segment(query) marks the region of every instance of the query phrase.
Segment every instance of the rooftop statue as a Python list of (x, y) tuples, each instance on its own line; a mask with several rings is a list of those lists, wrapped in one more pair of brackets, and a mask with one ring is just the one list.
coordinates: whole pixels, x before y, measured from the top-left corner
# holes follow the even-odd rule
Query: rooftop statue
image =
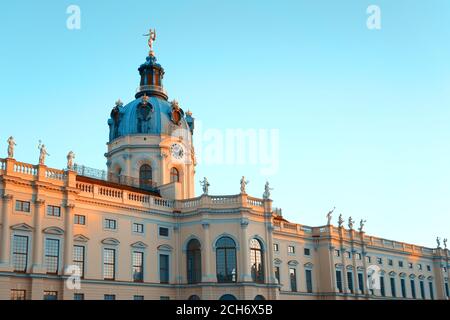
[(203, 191), (203, 195), (208, 195), (210, 184), (207, 179), (206, 177), (201, 181), (200, 182), (200, 183), (202, 187)]
[(246, 194), (246, 187), (249, 183), (249, 181), (245, 180), (245, 178), (243, 175), (240, 181), (240, 186), (241, 186), (240, 188), (241, 194)]
[(344, 222), (342, 214), (340, 214), (338, 220), (338, 225), (340, 229), (342, 227)]
[(437, 237), (436, 240), (437, 244), (437, 248), (441, 248), (441, 243), (440, 239), (441, 241), (440, 237)]
[(446, 250), (447, 248), (447, 239), (446, 237), (443, 241), (444, 247)]
[(348, 222), (348, 226), (350, 230), (353, 230), (354, 223), (354, 219), (353, 221), (352, 217), (349, 217)]
[(51, 155), (47, 153), (46, 146), (39, 141), (39, 145), (38, 148), (40, 151), (39, 161), (39, 165), (45, 165), (46, 156), (50, 156)]
[(271, 192), (270, 191), (274, 189), (270, 187), (268, 180), (265, 185), (265, 190), (263, 195), (263, 199), (267, 200), (270, 199), (271, 195)]
[(148, 34), (144, 34), (143, 36), (147, 36), (149, 37), (148, 41), (148, 45), (150, 49), (149, 56), (154, 56), (153, 46), (153, 42), (156, 41), (156, 30), (154, 29), (150, 29)]
[(364, 229), (365, 224), (367, 221), (362, 219), (361, 218), (360, 223), (359, 232), (363, 232), (363, 227)]
[(327, 213), (327, 225), (331, 225), (332, 215), (335, 210), (335, 207)]
[(16, 144), (14, 139), (11, 135), (7, 141), (8, 145), (8, 158), (14, 158), (14, 149), (17, 144)]
[(73, 151), (70, 151), (67, 156), (67, 169), (69, 170), (73, 170), (74, 168), (74, 163), (75, 155)]

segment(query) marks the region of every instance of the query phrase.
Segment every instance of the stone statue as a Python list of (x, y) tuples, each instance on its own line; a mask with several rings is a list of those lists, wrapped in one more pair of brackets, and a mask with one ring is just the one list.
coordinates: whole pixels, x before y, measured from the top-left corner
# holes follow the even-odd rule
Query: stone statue
[(244, 176), (243, 175), (240, 181), (240, 186), (241, 186), (240, 188), (241, 194), (246, 194), (246, 187), (248, 183), (249, 185), (249, 181), (246, 181)]
[(353, 221), (352, 217), (349, 217), (348, 222), (348, 226), (350, 230), (353, 230), (354, 223), (354, 219)]
[(149, 104), (148, 99), (148, 98), (145, 94), (142, 98), (142, 101), (138, 108), (137, 113), (138, 111), (138, 132), (141, 133), (148, 133), (150, 129), (150, 125), (149, 121), (150, 121), (153, 110), (153, 107)]
[(74, 163), (75, 155), (73, 151), (70, 151), (67, 156), (67, 169), (69, 170), (73, 170), (74, 166)]
[(263, 195), (263, 199), (267, 200), (270, 199), (271, 195), (271, 192), (270, 191), (274, 189), (270, 187), (268, 180), (265, 185), (265, 191)]
[(331, 225), (332, 215), (335, 209), (335, 207), (327, 213), (327, 225)]
[(16, 144), (14, 139), (11, 135), (7, 141), (8, 145), (8, 158), (14, 158), (14, 149), (17, 144)]
[(436, 240), (437, 244), (437, 248), (441, 248), (441, 246), (440, 237), (437, 237)]
[(203, 195), (208, 195), (210, 184), (207, 179), (206, 177), (202, 180), (204, 181), (200, 181), (200, 183), (202, 187), (203, 191)]
[(38, 148), (40, 151), (39, 161), (39, 165), (45, 165), (46, 156), (50, 156), (50, 154), (48, 154), (46, 148), (44, 144), (41, 144), (41, 141), (39, 141), (39, 145)]
[(363, 232), (363, 227), (364, 229), (365, 223), (368, 221), (361, 219), (360, 222), (360, 226), (358, 230), (360, 231), (358, 232)]
[(447, 239), (446, 237), (443, 241), (444, 247), (446, 250), (447, 248)]
[(149, 55), (152, 56), (154, 56), (153, 45), (153, 43), (156, 39), (156, 30), (154, 29), (150, 29), (148, 34), (144, 34), (143, 36), (149, 36), (148, 45), (150, 49)]
[(340, 229), (343, 225), (344, 221), (342, 214), (340, 214), (338, 220), (338, 225)]

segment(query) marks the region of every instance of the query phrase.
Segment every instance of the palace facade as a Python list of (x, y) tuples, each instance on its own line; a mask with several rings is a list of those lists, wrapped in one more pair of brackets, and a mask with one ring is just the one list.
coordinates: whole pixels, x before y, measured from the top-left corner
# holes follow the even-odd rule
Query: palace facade
[[(365, 234), (362, 227), (358, 230), (331, 225), (311, 227), (284, 220), (280, 210), (273, 208), (268, 186), (264, 198), (256, 198), (246, 194), (244, 181), (239, 195), (209, 196), (207, 179), (203, 184), (203, 195), (196, 198), (194, 189), (196, 160), (192, 140), (196, 124), (191, 112), (185, 112), (175, 100), (170, 102), (162, 83), (164, 70), (151, 51), (144, 64), (139, 67), (140, 83), (134, 100), (125, 106), (120, 100), (112, 110), (108, 122), (110, 133), (107, 154), (107, 168), (104, 172), (73, 164), (71, 154), (66, 171), (45, 166), (45, 153), (41, 157), (39, 165), (17, 162), (13, 155), (14, 144), (10, 142), (9, 157), (0, 160), (0, 299), (66, 300), (161, 299), (217, 300), (328, 299), (449, 299), (449, 251), (445, 248), (429, 248), (380, 238)], [(369, 287), (367, 281), (374, 269), (378, 273), (378, 287)]]

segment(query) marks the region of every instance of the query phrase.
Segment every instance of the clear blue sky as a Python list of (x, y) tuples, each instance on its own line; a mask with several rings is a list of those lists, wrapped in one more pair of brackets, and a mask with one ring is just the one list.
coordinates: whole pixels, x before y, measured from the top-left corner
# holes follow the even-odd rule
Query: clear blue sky
[[(48, 166), (63, 168), (67, 151), (74, 149), (78, 163), (104, 169), (108, 128), (106, 122), (115, 101), (120, 98), (125, 102), (132, 100), (138, 83), (137, 67), (144, 61), (148, 48), (143, 34), (150, 26), (157, 29), (156, 55), (166, 71), (165, 86), (171, 98), (177, 98), (184, 109), (190, 109), (205, 128), (263, 128), (280, 130), (280, 171), (270, 178), (275, 206), (283, 208), (286, 219), (308, 225), (325, 224), (325, 214), (333, 206), (346, 217), (367, 218), (367, 232), (373, 235), (434, 247), (436, 236), (450, 236), (450, 1), (403, 0), (213, 1), (17, 1), (4, 2), (0, 9), (1, 58), (0, 63), (1, 104), (0, 155), (5, 157), (7, 136), (14, 135), (18, 144), (16, 158), (21, 161), (37, 163), (37, 140), (43, 139), (50, 154)], [(203, 165), (197, 169), (197, 180), (207, 175), (212, 185), (211, 194), (234, 194), (239, 192), (239, 179), (244, 174), (251, 181), (248, 188), (250, 194), (260, 197), (266, 179), (255, 166)], [(366, 8), (371, 4), (379, 5), (382, 13), (382, 30), (375, 31), (366, 29)], [(81, 30), (71, 31), (66, 28), (66, 7), (75, 3), (81, 7)]]

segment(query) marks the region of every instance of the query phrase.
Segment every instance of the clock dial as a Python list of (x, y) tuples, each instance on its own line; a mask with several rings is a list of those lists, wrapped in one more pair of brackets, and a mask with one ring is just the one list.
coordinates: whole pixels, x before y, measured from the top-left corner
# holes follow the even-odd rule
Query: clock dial
[(170, 149), (171, 149), (171, 154), (174, 159), (179, 160), (183, 159), (184, 155), (184, 151), (183, 147), (179, 144), (176, 143), (172, 145)]

